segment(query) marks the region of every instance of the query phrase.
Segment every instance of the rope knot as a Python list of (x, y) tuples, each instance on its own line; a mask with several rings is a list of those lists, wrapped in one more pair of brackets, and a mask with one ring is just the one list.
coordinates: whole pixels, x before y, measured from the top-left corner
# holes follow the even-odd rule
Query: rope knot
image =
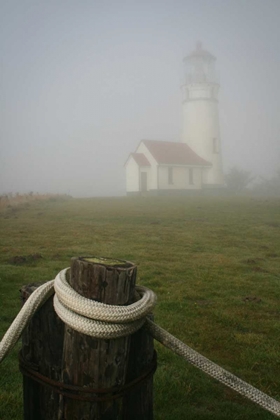
[(136, 286), (135, 302), (127, 306), (109, 305), (85, 298), (78, 293), (71, 287), (67, 281), (66, 275), (68, 268), (59, 272), (54, 281), (55, 296), (54, 297), (54, 308), (57, 314), (65, 323), (75, 330), (87, 335), (100, 339), (109, 339), (121, 337), (129, 335), (135, 332), (142, 327), (145, 322), (147, 314), (152, 311), (156, 303), (156, 296), (154, 292), (147, 288), (142, 286)]

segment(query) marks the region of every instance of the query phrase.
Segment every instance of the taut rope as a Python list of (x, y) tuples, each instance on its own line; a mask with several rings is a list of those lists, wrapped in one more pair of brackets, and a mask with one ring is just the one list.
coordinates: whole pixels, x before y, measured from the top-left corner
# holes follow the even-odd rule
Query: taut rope
[(32, 293), (4, 336), (0, 344), (0, 363), (22, 335), (23, 330), (31, 318), (40, 306), (55, 292), (54, 301), (54, 307), (57, 314), (67, 325), (80, 332), (98, 338), (114, 338), (129, 335), (141, 328), (144, 324), (148, 331), (154, 338), (201, 370), (272, 413), (280, 418), (280, 403), (267, 395), (209, 360), (192, 349), (147, 318), (148, 313), (152, 311), (156, 302), (156, 295), (150, 290), (144, 287), (136, 286), (136, 302), (127, 306), (106, 305), (83, 297), (71, 288), (66, 279), (66, 273), (68, 269), (64, 269), (52, 280), (39, 287)]

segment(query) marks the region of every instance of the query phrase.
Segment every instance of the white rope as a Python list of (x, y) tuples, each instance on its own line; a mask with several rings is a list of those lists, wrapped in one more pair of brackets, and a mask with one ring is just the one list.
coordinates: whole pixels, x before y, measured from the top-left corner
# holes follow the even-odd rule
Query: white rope
[(63, 322), (79, 332), (98, 338), (102, 338), (111, 339), (129, 335), (135, 332), (142, 327), (145, 322), (145, 317), (154, 308), (156, 301), (156, 296), (154, 292), (142, 286), (136, 286), (136, 291), (135, 296), (136, 302), (126, 306), (108, 305), (88, 299), (80, 295), (71, 288), (66, 279), (66, 275), (69, 268), (59, 272), (55, 279), (50, 281), (39, 287), (32, 293), (4, 336), (0, 344), (0, 363), (16, 343), (20, 337), (25, 327), (34, 314), (43, 303), (55, 292), (54, 301), (54, 309)]
[(154, 308), (156, 301), (156, 295), (149, 289), (140, 286), (136, 286), (136, 298), (139, 298), (136, 302), (126, 306), (108, 305), (83, 297), (72, 289), (66, 279), (66, 275), (67, 269), (60, 272), (57, 276), (54, 283), (55, 292), (54, 301), (54, 308), (59, 317), (68, 325), (72, 328), (80, 332), (93, 337), (110, 339), (129, 335), (135, 332), (142, 327), (145, 322), (145, 317)]
[(154, 308), (156, 301), (156, 296), (154, 292), (149, 289), (142, 286), (136, 286), (136, 302), (126, 306), (108, 305), (83, 297), (72, 288), (67, 281), (66, 274), (68, 269), (64, 269), (56, 276), (54, 286), (55, 291), (60, 303), (75, 313), (96, 320), (113, 323), (127, 323), (144, 317)]
[(39, 287), (31, 294), (26, 303), (25, 303), (0, 342), (0, 362), (4, 359), (6, 355), (10, 352), (19, 339), (24, 329), (34, 314), (45, 302), (54, 292), (53, 285), (55, 280), (51, 280)]
[(280, 417), (280, 403), (209, 360), (195, 351), (148, 319), (147, 314), (151, 312), (156, 302), (156, 295), (150, 290), (144, 287), (136, 286), (136, 302), (126, 306), (106, 305), (83, 297), (71, 288), (66, 279), (67, 268), (58, 274), (55, 279), (46, 283), (35, 290), (28, 299), (0, 343), (0, 363), (18, 340), (24, 328), (37, 310), (55, 291), (54, 302), (54, 308), (60, 318), (72, 328), (82, 333), (99, 338), (114, 338), (129, 335), (138, 330), (146, 321), (146, 328), (153, 337), (177, 354), (212, 377), (279, 417)]
[(148, 331), (155, 339), (178, 355), (182, 357), (190, 363), (217, 380), (227, 386), (254, 402), (263, 408), (279, 417), (280, 417), (280, 402), (272, 398), (258, 389), (247, 383), (200, 354), (172, 335), (157, 325), (147, 318), (147, 322), (146, 327)]

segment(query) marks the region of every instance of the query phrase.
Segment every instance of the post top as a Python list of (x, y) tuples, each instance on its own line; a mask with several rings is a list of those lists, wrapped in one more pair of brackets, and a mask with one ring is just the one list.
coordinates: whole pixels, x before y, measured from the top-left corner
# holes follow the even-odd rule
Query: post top
[(77, 258), (78, 260), (86, 262), (95, 264), (100, 265), (108, 266), (116, 268), (121, 268), (121, 269), (133, 267), (135, 266), (133, 263), (128, 261), (110, 258), (104, 257), (89, 256), (87, 257), (79, 257)]

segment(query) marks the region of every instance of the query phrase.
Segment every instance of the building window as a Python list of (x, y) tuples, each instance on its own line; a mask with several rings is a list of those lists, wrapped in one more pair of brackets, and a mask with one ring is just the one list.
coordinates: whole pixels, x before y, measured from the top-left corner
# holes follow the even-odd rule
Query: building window
[(170, 167), (168, 169), (168, 184), (173, 184), (173, 169), (174, 168)]
[(193, 185), (194, 184), (193, 173), (193, 168), (189, 168), (189, 184)]
[(218, 145), (217, 138), (213, 138), (213, 153), (217, 153), (215, 154), (219, 153), (218, 149)]

